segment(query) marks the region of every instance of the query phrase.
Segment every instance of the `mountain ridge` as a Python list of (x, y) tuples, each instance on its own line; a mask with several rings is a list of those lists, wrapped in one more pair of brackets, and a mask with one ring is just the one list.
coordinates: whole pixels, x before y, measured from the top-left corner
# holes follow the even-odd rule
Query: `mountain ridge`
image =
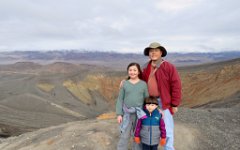
[[(26, 51), (4, 52), (0, 52), (0, 64), (12, 64), (18, 62), (28, 62), (28, 61), (37, 63), (42, 64), (48, 64), (53, 63), (58, 61), (61, 62), (66, 62), (78, 64), (92, 64), (114, 68), (113, 66), (119, 70), (123, 69), (131, 62), (137, 62), (141, 65), (148, 61), (148, 57), (144, 56), (143, 54), (137, 53), (128, 53), (106, 52), (101, 52), (97, 51), (93, 52), (89, 51), (81, 51), (73, 50), (59, 51)], [(228, 60), (240, 57), (240, 51), (233, 51), (229, 52), (207, 53), (198, 53), (200, 52), (192, 53), (173, 53), (169, 52), (165, 59), (171, 62), (177, 66), (186, 66), (197, 64), (207, 63), (212, 62), (216, 62)]]

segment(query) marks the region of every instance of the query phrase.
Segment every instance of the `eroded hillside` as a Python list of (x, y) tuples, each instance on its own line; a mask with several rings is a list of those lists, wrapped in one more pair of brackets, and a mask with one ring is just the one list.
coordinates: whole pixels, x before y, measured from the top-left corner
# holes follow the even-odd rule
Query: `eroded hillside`
[(181, 69), (180, 72), (182, 81), (183, 89), (183, 106), (187, 106), (191, 107), (203, 105), (214, 101), (218, 101), (222, 100), (227, 99), (233, 95), (237, 94), (240, 90), (240, 59), (235, 59), (235, 60), (224, 62), (223, 63), (209, 64), (198, 66)]
[[(197, 107), (209, 103), (223, 100), (235, 95), (240, 92), (240, 59), (235, 59), (235, 60), (212, 64), (206, 64), (198, 66), (179, 68), (179, 73), (181, 77), (183, 90), (182, 106), (191, 107)], [(122, 79), (126, 78), (126, 76), (122, 75), (113, 76), (105, 74), (107, 75), (91, 75), (91, 79), (88, 77), (85, 79), (83, 81), (85, 85), (90, 85), (91, 81), (95, 81), (94, 82), (95, 90), (99, 90), (101, 94), (105, 97), (105, 99), (113, 103), (116, 98), (118, 94), (119, 88), (119, 84)], [(86, 89), (89, 86), (85, 86)], [(90, 90), (92, 89), (88, 88)]]
[[(211, 102), (218, 101), (225, 99), (227, 99), (232, 96), (239, 92), (240, 92), (240, 59), (235, 59), (235, 60), (223, 62), (224, 63), (206, 64), (198, 66), (179, 68), (179, 73), (181, 77), (183, 90), (182, 106), (195, 107), (203, 105)], [(126, 78), (126, 71), (125, 73), (125, 77), (123, 72), (113, 76), (110, 74), (104, 73), (106, 74), (94, 74), (86, 76), (83, 80), (73, 83), (80, 91), (79, 95), (79, 99), (84, 99), (84, 94), (88, 96), (89, 102), (91, 101), (89, 96), (91, 92), (95, 90), (99, 92), (107, 101), (113, 104), (118, 94), (119, 88), (119, 84), (122, 79)]]
[(113, 104), (118, 94), (119, 88), (119, 84), (120, 82), (123, 78), (123, 76), (107, 76), (106, 74), (100, 73), (102, 74), (88, 75), (82, 80), (80, 81), (74, 81), (70, 79), (64, 81), (63, 86), (76, 97), (84, 103), (88, 105), (93, 105), (96, 103), (95, 102), (92, 97), (93, 95), (90, 93), (98, 92), (101, 94), (108, 103)]

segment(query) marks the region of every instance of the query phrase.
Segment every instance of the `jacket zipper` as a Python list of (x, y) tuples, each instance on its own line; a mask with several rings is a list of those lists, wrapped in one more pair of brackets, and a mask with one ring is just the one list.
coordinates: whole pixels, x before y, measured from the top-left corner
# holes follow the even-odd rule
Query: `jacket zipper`
[(152, 138), (152, 116), (150, 112), (150, 144), (151, 146)]

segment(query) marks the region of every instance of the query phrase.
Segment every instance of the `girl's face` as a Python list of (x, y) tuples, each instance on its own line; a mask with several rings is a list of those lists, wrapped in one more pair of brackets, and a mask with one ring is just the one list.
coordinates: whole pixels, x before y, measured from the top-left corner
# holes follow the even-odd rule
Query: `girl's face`
[(137, 79), (139, 74), (139, 72), (137, 66), (130, 66), (128, 70), (128, 74), (130, 78), (131, 79)]

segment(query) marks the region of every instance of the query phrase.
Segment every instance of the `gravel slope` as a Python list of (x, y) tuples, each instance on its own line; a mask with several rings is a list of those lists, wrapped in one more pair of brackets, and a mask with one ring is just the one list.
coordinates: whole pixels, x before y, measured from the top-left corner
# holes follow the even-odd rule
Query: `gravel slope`
[(195, 149), (202, 150), (210, 149), (219, 150), (239, 150), (240, 148), (240, 99), (239, 97), (229, 102), (222, 102), (210, 105), (206, 105), (202, 108), (190, 109), (185, 108), (181, 108), (179, 112), (175, 116), (175, 120), (182, 123), (186, 123), (193, 128), (197, 129), (201, 132), (198, 134), (196, 134), (197, 144), (197, 148)]
[[(240, 114), (240, 104), (238, 103), (236, 105), (226, 108), (214, 108), (210, 107), (190, 109), (188, 108), (180, 108), (178, 113), (174, 116), (175, 120), (175, 146), (177, 150), (209, 150), (207, 149), (216, 150), (240, 150)], [(53, 150), (78, 150), (82, 149), (89, 150), (111, 150), (116, 149), (116, 145), (119, 137), (118, 126), (115, 118), (108, 120), (88, 120), (69, 123), (42, 129), (15, 137), (0, 140), (0, 149), (5, 150), (14, 150), (18, 149), (25, 150), (40, 150), (44, 149)], [(236, 100), (239, 102), (239, 99)]]

